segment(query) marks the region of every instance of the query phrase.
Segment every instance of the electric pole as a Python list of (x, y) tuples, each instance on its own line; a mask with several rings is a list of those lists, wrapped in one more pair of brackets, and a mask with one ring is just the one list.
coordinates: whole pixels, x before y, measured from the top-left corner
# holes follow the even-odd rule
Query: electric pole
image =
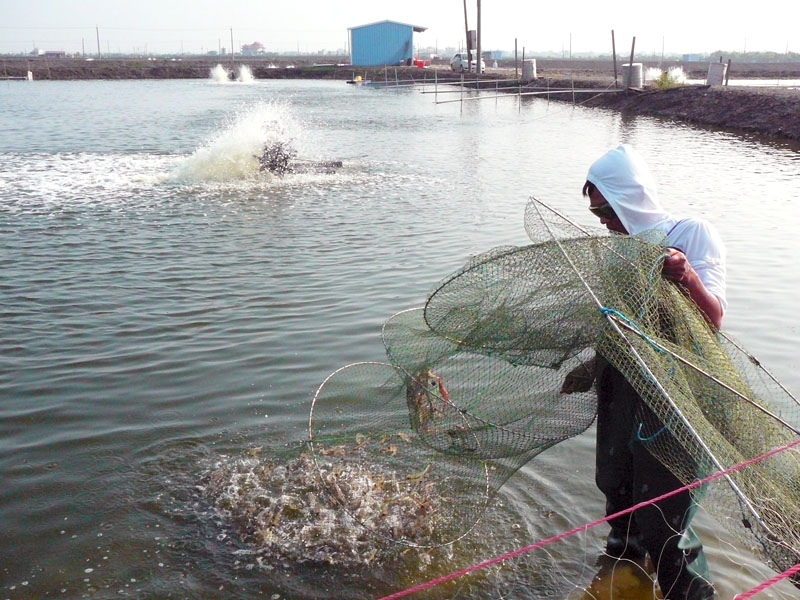
[(469, 32), (467, 16), (467, 7), (466, 0), (463, 0), (464, 12), (465, 28), (466, 42), (466, 46), (468, 58), (468, 69), (470, 68), (471, 62), (471, 48), (469, 36)]
[(476, 69), (476, 78), (480, 78), (481, 68), (482, 55), (481, 36), (481, 0), (477, 0), (477, 46)]

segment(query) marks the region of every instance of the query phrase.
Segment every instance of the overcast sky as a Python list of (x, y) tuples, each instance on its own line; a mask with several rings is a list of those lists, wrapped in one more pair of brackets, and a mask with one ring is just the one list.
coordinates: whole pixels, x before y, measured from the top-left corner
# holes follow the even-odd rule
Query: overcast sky
[[(456, 47), (464, 41), (464, 0), (293, 0), (0, 0), (0, 53), (27, 52), (36, 47), (47, 50), (97, 51), (96, 25), (99, 29), (101, 51), (167, 53), (175, 52), (198, 53), (225, 47), (229, 52), (232, 28), (235, 48), (259, 40), (268, 51), (309, 51), (343, 49), (347, 42), (347, 28), (386, 19), (427, 27), (427, 31), (416, 35), (414, 44), (439, 48)], [(529, 52), (611, 52), (611, 30), (615, 31), (617, 53), (625, 56), (630, 51), (632, 36), (636, 36), (636, 54), (677, 54), (716, 51), (751, 51), (800, 52), (800, 0), (763, 0), (747, 3), (748, 9), (734, 8), (742, 2), (725, 4), (708, 0), (672, 0), (664, 2), (621, 0), (609, 2), (582, 0), (537, 2), (533, 0), (482, 0), (482, 49), (514, 50), (514, 39)], [(476, 0), (467, 0), (469, 28), (476, 28)]]

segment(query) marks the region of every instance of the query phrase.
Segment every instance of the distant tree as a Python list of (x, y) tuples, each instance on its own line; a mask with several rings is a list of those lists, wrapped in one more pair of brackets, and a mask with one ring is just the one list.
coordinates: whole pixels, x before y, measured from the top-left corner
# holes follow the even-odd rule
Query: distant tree
[(792, 52), (786, 52), (782, 53), (774, 52), (727, 52), (719, 50), (708, 55), (708, 61), (713, 62), (726, 61), (729, 59), (733, 62), (756, 63), (789, 63), (800, 62), (800, 53)]

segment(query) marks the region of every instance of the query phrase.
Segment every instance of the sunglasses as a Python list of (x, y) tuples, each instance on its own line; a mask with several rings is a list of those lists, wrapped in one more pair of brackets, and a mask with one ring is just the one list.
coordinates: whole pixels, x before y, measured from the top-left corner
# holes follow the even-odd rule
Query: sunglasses
[(607, 203), (603, 205), (596, 207), (589, 207), (590, 212), (599, 218), (612, 219), (616, 218), (617, 216), (610, 204)]

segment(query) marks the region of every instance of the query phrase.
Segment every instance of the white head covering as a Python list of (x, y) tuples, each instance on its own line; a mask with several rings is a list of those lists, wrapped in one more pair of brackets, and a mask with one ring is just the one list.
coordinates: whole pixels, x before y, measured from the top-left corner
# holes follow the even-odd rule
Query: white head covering
[(668, 236), (670, 246), (680, 249), (685, 255), (708, 291), (718, 298), (724, 311), (728, 307), (725, 295), (726, 285), (726, 254), (724, 245), (716, 230), (711, 224), (699, 219), (689, 218), (677, 221), (661, 207), (657, 199), (654, 181), (645, 162), (632, 146), (623, 144), (609, 151), (592, 164), (586, 179), (594, 184), (611, 206), (630, 235), (636, 235), (646, 230), (657, 229)]
[(634, 235), (646, 230), (652, 229), (671, 217), (658, 202), (655, 183), (644, 160), (632, 146), (622, 144), (606, 153), (592, 164), (587, 175), (587, 180), (594, 184), (611, 206), (629, 234)]

